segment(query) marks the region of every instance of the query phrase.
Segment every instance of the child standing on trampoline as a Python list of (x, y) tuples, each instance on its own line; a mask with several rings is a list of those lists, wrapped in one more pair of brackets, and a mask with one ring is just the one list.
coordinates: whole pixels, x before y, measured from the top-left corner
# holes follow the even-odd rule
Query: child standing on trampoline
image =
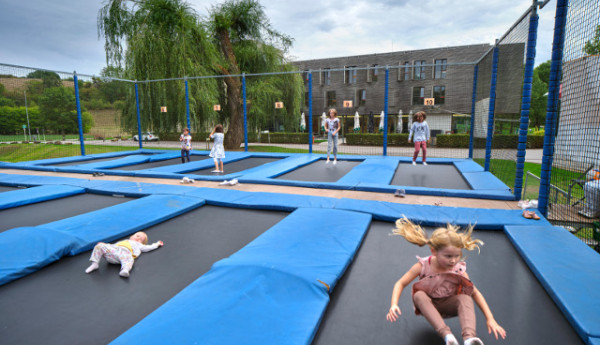
[(217, 124), (211, 133), (210, 138), (214, 140), (214, 144), (209, 155), (211, 157), (214, 159), (215, 167), (214, 173), (224, 173), (223, 163), (222, 159), (225, 158), (225, 154), (223, 142), (224, 142), (224, 132), (222, 124)]
[(185, 163), (185, 159), (187, 156), (187, 162), (191, 162), (190, 161), (191, 141), (192, 139), (189, 128), (185, 128), (183, 132), (180, 137), (181, 147), (181, 157), (182, 163)]
[(159, 241), (151, 245), (147, 245), (148, 238), (145, 232), (137, 232), (127, 240), (120, 241), (114, 244), (111, 244), (100, 242), (95, 246), (91, 255), (90, 260), (92, 263), (85, 271), (86, 273), (90, 273), (98, 269), (100, 260), (104, 257), (109, 263), (116, 264), (121, 264), (121, 269), (119, 275), (122, 277), (128, 277), (134, 263), (134, 261), (142, 252), (146, 252), (154, 250), (163, 245), (163, 241)]
[(427, 165), (426, 160), (427, 145), (430, 141), (430, 130), (426, 121), (425, 122), (426, 116), (425, 112), (421, 111), (413, 114), (413, 122), (409, 133), (408, 142), (411, 143), (411, 138), (414, 133), (414, 146), (415, 150), (413, 156), (412, 164), (416, 166), (416, 159), (422, 147), (423, 152), (422, 157), (423, 165)]
[(418, 262), (411, 267), (396, 283), (393, 290), (390, 309), (386, 317), (388, 321), (393, 322), (397, 320), (401, 313), (398, 303), (402, 290), (418, 277), (419, 281), (412, 285), (412, 297), (416, 314), (422, 314), (444, 340), (446, 345), (458, 345), (458, 341), (442, 318), (458, 316), (462, 330), (464, 345), (483, 345), (482, 340), (476, 337), (476, 321), (473, 300), (477, 304), (486, 317), (488, 332), (494, 334), (497, 340), (499, 335), (504, 339), (506, 335), (505, 330), (496, 322), (488, 305), (480, 291), (474, 286), (466, 272), (466, 263), (462, 260), (462, 249), (473, 250), (484, 243), (480, 240), (471, 238), (472, 227), (463, 232), (458, 232), (459, 228), (450, 224), (445, 228), (437, 228), (429, 239), (421, 227), (412, 223), (406, 217), (398, 220), (393, 233), (402, 236), (409, 242), (420, 246), (429, 245), (432, 255), (425, 258), (418, 257)]
[(337, 162), (338, 133), (341, 128), (339, 118), (337, 118), (337, 112), (335, 108), (331, 108), (328, 113), (330, 117), (326, 119), (325, 124), (325, 128), (328, 134), (327, 157), (326, 163), (330, 163), (330, 153), (332, 149), (333, 151), (334, 159), (333, 164), (335, 165)]

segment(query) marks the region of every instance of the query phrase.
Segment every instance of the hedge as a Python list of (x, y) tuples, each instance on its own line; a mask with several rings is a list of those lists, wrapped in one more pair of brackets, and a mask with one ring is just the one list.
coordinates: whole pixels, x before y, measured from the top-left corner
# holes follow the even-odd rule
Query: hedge
[(255, 143), (287, 143), (304, 144), (308, 144), (309, 140), (309, 136), (308, 133), (296, 133), (279, 132), (275, 133), (261, 133), (260, 136), (256, 133), (248, 133), (248, 141)]
[[(436, 138), (436, 147), (451, 148), (469, 148), (469, 134), (448, 134), (446, 135), (438, 135)], [(492, 149), (513, 149), (517, 147), (518, 141), (518, 135), (495, 135), (492, 142)], [(544, 135), (528, 135), (527, 140), (527, 148), (543, 148)], [(475, 147), (486, 147), (486, 138), (475, 138)]]
[[(351, 145), (381, 146), (383, 145), (383, 134), (363, 134), (347, 133), (345, 137), (346, 139), (346, 144)], [(388, 146), (401, 146), (410, 147), (414, 144), (408, 143), (408, 133), (404, 133), (402, 134), (388, 134)]]

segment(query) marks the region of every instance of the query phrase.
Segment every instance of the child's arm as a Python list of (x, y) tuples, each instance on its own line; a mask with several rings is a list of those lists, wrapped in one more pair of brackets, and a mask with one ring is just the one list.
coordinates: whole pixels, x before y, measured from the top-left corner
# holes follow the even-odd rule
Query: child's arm
[(408, 140), (409, 144), (411, 142), (411, 138), (413, 135), (413, 131), (415, 124), (416, 123), (413, 123), (410, 128), (409, 133)]
[(333, 135), (337, 135), (337, 134), (341, 129), (341, 123), (339, 120), (337, 123), (337, 128), (334, 132)]
[(324, 128), (325, 126), (325, 131), (328, 132), (329, 130), (328, 122), (329, 121), (325, 120), (325, 124)]
[(143, 245), (140, 247), (140, 251), (143, 252), (148, 252), (156, 249), (159, 247), (163, 246), (165, 244), (161, 241), (158, 241), (150, 245)]
[(393, 290), (392, 295), (391, 302), (391, 306), (387, 315), (386, 319), (391, 322), (395, 322), (401, 314), (401, 311), (398, 305), (398, 302), (401, 295), (403, 289), (407, 286), (415, 279), (418, 277), (422, 269), (422, 264), (418, 262), (410, 268), (410, 270), (403, 275), (396, 283)]
[[(472, 296), (475, 302), (481, 310), (486, 318), (486, 321), (489, 335), (493, 332), (496, 338), (497, 340), (499, 335), (505, 340), (506, 335), (506, 331), (496, 322), (490, 309), (485, 299), (479, 290), (475, 286)], [(468, 275), (465, 271), (464, 275), (469, 279)]]
[(427, 143), (430, 143), (431, 142), (430, 135), (430, 129), (427, 123), (425, 122), (426, 131), (426, 135)]
[(212, 138), (216, 130), (216, 126), (212, 131), (209, 136), (210, 137)]

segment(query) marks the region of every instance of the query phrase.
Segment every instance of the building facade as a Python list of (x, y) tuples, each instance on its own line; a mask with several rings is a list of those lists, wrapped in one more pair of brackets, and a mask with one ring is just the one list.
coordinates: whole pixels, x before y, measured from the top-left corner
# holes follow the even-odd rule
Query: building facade
[[(471, 111), (474, 63), (492, 47), (487, 44), (472, 45), (343, 57), (298, 61), (294, 63), (299, 69), (305, 71), (304, 77), (307, 88), (308, 71), (312, 71), (312, 97), (313, 116), (319, 116), (330, 108), (336, 108), (343, 119), (352, 120), (357, 111), (361, 119), (361, 132), (378, 132), (380, 115), (384, 109), (385, 77), (386, 65), (389, 71), (388, 112), (388, 130), (392, 132), (405, 132), (411, 121), (409, 114), (422, 110), (426, 111), (429, 125), (434, 134), (461, 131), (468, 120), (468, 115)], [(306, 89), (304, 111), (308, 109), (308, 91)], [(425, 105), (426, 99), (433, 99), (435, 105)], [(352, 101), (352, 107), (343, 107), (350, 104), (346, 101)], [(348, 121), (343, 121), (348, 128)]]

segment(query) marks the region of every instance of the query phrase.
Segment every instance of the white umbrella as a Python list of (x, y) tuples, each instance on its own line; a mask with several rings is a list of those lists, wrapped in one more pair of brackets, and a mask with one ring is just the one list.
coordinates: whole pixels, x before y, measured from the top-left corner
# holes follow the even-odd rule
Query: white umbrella
[(301, 115), (300, 129), (301, 131), (305, 131), (306, 129), (306, 124), (305, 115), (303, 112)]
[(321, 118), (321, 129), (324, 133), (325, 131), (325, 122), (327, 117), (325, 112), (323, 112)]
[(412, 126), (413, 118), (413, 112), (412, 109), (409, 113), (408, 125), (409, 131)]
[(382, 132), (384, 131), (384, 118), (385, 116), (384, 111), (382, 111), (380, 116), (379, 131)]
[(401, 109), (400, 109), (398, 113), (397, 129), (397, 133), (402, 133), (402, 129), (403, 119), (402, 120), (403, 113)]
[(358, 112), (355, 113), (354, 122), (354, 132), (359, 132), (360, 130), (360, 117)]

